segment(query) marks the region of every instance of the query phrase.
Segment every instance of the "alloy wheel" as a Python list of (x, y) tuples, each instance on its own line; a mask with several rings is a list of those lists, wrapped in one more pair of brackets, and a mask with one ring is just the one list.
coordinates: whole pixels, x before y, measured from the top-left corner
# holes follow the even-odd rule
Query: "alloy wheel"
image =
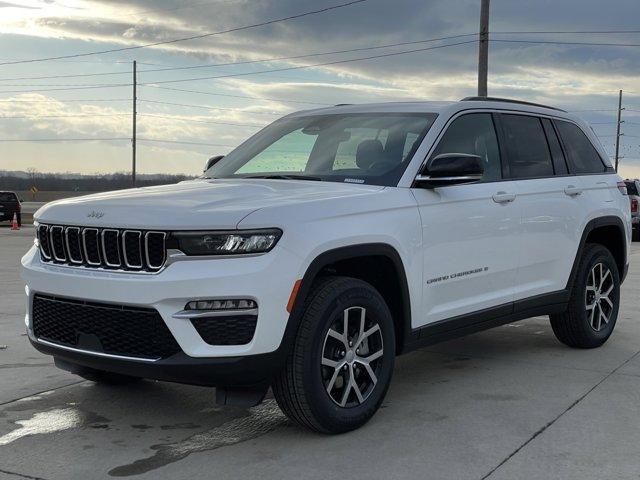
[(335, 320), (329, 328), (325, 337), (322, 351), (321, 366), (323, 384), (327, 393), (334, 403), (342, 407), (353, 407), (362, 404), (370, 396), (378, 381), (378, 375), (382, 366), (384, 351), (382, 332), (378, 323), (367, 315), (365, 307), (356, 306), (345, 309), (340, 317)]
[(609, 268), (602, 263), (597, 263), (591, 270), (587, 279), (585, 303), (590, 326), (597, 332), (601, 331), (611, 320), (611, 316), (614, 310), (614, 305), (610, 296), (615, 287), (614, 278)]

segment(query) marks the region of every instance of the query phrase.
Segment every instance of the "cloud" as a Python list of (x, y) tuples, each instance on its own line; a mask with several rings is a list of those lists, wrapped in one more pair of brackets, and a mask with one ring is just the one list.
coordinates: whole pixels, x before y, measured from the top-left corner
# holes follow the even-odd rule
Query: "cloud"
[[(203, 121), (220, 120), (241, 123), (264, 123), (276, 117), (265, 113), (283, 114), (298, 109), (315, 108), (310, 102), (326, 104), (388, 101), (458, 99), (476, 93), (477, 45), (473, 43), (428, 51), (306, 69), (215, 80), (168, 84), (172, 87), (222, 93), (235, 93), (255, 98), (243, 100), (159, 90), (141, 89), (145, 96), (171, 102), (234, 108), (239, 110), (213, 110), (141, 103), (140, 111), (172, 118), (140, 118), (140, 135), (215, 143), (239, 143), (251, 130), (180, 120), (180, 116)], [(86, 61), (138, 59), (143, 62), (181, 65), (231, 62), (366, 47), (477, 32), (479, 7), (478, 0), (406, 0), (402, 2), (370, 1), (330, 12), (243, 31), (107, 56), (86, 57)], [(294, 0), (232, 1), (198, 1), (180, 4), (174, 0), (68, 0), (64, 2), (29, 2), (29, 10), (7, 8), (0, 27), (0, 32), (20, 36), (12, 45), (38, 45), (23, 58), (46, 56), (64, 46), (64, 52), (88, 51), (160, 41), (217, 31), (319, 8), (315, 2)], [(617, 105), (617, 90), (634, 91), (640, 82), (640, 50), (636, 48), (491, 42), (489, 94), (547, 103), (571, 110), (614, 110)], [(551, 31), (636, 29), (640, 7), (636, 0), (618, 0), (615, 8), (605, 8), (596, 0), (537, 1), (516, 0), (491, 4), (491, 32)], [(295, 60), (170, 72), (142, 72), (139, 77), (146, 82), (247, 72), (370, 56), (450, 43), (461, 39), (393, 48), (322, 56)], [(129, 136), (130, 117), (75, 119), (12, 121), (22, 135), (58, 135)], [(532, 39), (616, 43), (637, 43), (637, 35), (512, 35), (495, 33), (493, 39)], [(581, 112), (589, 121), (603, 123), (615, 120), (612, 112)], [(611, 126), (604, 124), (596, 127), (608, 151), (612, 150)], [(197, 147), (154, 146), (154, 153), (166, 152), (200, 152)], [(626, 156), (637, 158), (638, 142), (626, 137), (623, 142)], [(70, 113), (85, 111), (78, 104), (61, 104), (58, 111)], [(625, 95), (625, 105), (640, 105), (640, 96)], [(0, 128), (5, 136), (17, 134), (4, 122)], [(98, 105), (95, 112), (108, 113), (119, 109)], [(17, 106), (2, 110), (3, 115), (24, 111)], [(40, 64), (44, 73), (56, 65)], [(627, 110), (624, 117), (631, 118), (636, 114)], [(45, 43), (36, 39), (56, 39)], [(0, 1), (0, 7), (12, 3)], [(152, 67), (142, 65), (141, 71)]]

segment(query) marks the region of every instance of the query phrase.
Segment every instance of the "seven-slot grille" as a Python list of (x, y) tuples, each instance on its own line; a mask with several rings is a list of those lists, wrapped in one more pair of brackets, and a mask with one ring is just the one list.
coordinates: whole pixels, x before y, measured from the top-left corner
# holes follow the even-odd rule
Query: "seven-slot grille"
[(166, 232), (70, 226), (49, 225), (39, 224), (37, 231), (37, 236), (42, 260), (48, 262), (59, 264), (116, 270), (156, 272), (163, 267), (166, 259)]

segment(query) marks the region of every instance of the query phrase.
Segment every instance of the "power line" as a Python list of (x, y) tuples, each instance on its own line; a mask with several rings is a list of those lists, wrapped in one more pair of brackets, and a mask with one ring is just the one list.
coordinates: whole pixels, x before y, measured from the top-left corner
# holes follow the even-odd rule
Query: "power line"
[(170, 102), (159, 101), (143, 99), (138, 99), (138, 101), (148, 103), (164, 105), (185, 107), (192, 108), (198, 108), (210, 110), (237, 111), (253, 115), (283, 115), (283, 112), (259, 112), (249, 111), (243, 110), (239, 108), (232, 108), (218, 107), (199, 105)]
[(187, 82), (223, 78), (239, 77), (259, 74), (306, 69), (347, 63), (402, 55), (432, 50), (473, 43), (477, 43), (477, 40), (466, 41), (448, 44), (390, 53), (357, 58), (319, 63), (307, 65), (303, 65), (258, 71), (229, 74), (225, 74), (213, 76), (199, 77), (183, 79), (157, 81), (155, 82), (143, 83), (140, 85), (152, 85)]
[[(251, 60), (210, 64), (204, 64), (185, 66), (168, 66), (163, 68), (140, 70), (139, 73), (147, 73), (184, 70), (244, 65), (269, 62), (283, 61), (322, 56), (397, 47), (475, 36), (477, 33), (460, 34), (413, 41), (401, 42), (376, 46), (355, 48), (288, 56), (273, 57)], [(17, 77), (1, 78), (0, 81), (41, 80), (48, 79), (71, 78), (105, 76), (130, 74), (126, 72), (102, 72), (86, 74), (53, 75), (47, 76)], [(491, 33), (491, 35), (526, 34), (574, 34), (621, 33), (640, 33), (640, 30), (627, 30), (625, 31), (540, 31), (514, 32), (504, 31)], [(526, 43), (542, 43), (576, 45), (615, 46), (639, 46), (636, 44), (600, 43), (592, 42), (535, 41), (522, 40), (492, 39), (492, 41)], [(147, 65), (157, 65), (148, 63), (138, 62)]]
[(215, 1), (199, 2), (181, 6), (161, 9), (147, 10), (123, 14), (115, 17), (120, 18), (130, 16), (136, 16), (144, 14), (161, 12), (174, 11), (191, 8), (198, 6), (216, 4), (225, 4), (232, 3), (232, 0), (222, 1), (219, 0)]
[[(269, 62), (293, 60), (318, 56), (322, 56), (372, 50), (440, 41), (467, 37), (478, 35), (474, 33), (468, 33), (413, 41), (401, 42), (369, 47), (363, 47), (296, 55), (264, 58), (256, 60), (251, 60), (210, 64), (204, 64), (185, 66), (175, 66), (153, 69), (140, 70), (139, 73), (146, 73), (185, 70), (229, 66), (235, 66)], [(36, 80), (66, 78), (88, 77), (99, 76), (128, 74), (131, 72), (105, 72), (86, 74), (60, 75), (29, 77), (20, 77), (2, 78), (0, 81)]]
[(59, 115), (36, 115), (14, 116), (0, 116), (0, 119), (27, 119), (36, 120), (40, 118), (64, 118), (87, 117), (114, 117), (118, 116), (129, 115), (129, 113), (115, 113), (111, 114), (81, 114)]
[(13, 99), (1, 99), (0, 103), (17, 103), (15, 102), (24, 103), (51, 103), (74, 102), (115, 102), (126, 101), (128, 102), (132, 100), (130, 98), (126, 99), (81, 99), (49, 100), (41, 100)]
[(37, 89), (27, 90), (4, 90), (0, 91), (0, 94), (13, 93), (35, 93), (39, 92), (60, 91), (79, 90), (83, 90), (105, 88), (132, 87), (130, 86), (133, 84), (128, 83), (124, 84), (105, 84), (93, 85), (58, 88)]
[(243, 110), (240, 108), (236, 108), (216, 107), (210, 106), (189, 104), (173, 102), (169, 102), (152, 100), (142, 99), (138, 99), (138, 101), (148, 103), (164, 105), (185, 107), (192, 108), (198, 108), (210, 110), (236, 111), (240, 111), (246, 113), (264, 115), (282, 115), (282, 112), (256, 112)]
[(587, 42), (572, 42), (564, 41), (522, 40), (494, 39), (491, 39), (491, 42), (510, 43), (537, 44), (567, 45), (573, 45), (596, 46), (609, 46), (632, 47), (639, 47), (640, 43), (609, 43)]
[(329, 106), (327, 104), (316, 102), (296, 100), (264, 97), (248, 96), (232, 94), (215, 93), (211, 92), (206, 92), (195, 90), (183, 89), (168, 87), (164, 87), (152, 85), (142, 85), (148, 88), (154, 88), (158, 89), (182, 92), (200, 94), (206, 95), (227, 97), (247, 99), (261, 100), (285, 102), (290, 103), (295, 103), (315, 105), (322, 106)]
[(130, 138), (126, 137), (95, 138), (91, 137), (86, 137), (84, 138), (48, 138), (26, 139), (0, 139), (0, 142), (60, 142), (83, 141), (115, 141), (130, 140)]
[(169, 140), (159, 139), (139, 138), (138, 141), (154, 142), (161, 143), (182, 144), (193, 145), (214, 146), (227, 147), (231, 148), (235, 148), (237, 145), (222, 144), (208, 143), (197, 142), (185, 141)]
[(33, 59), (0, 62), (0, 65), (6, 65), (28, 63), (81, 57), (134, 50), (162, 45), (173, 44), (186, 41), (205, 38), (213, 36), (250, 29), (296, 19), (318, 14), (364, 2), (368, 0), (352, 0), (348, 2), (298, 14), (288, 16), (243, 26), (235, 27), (224, 30), (163, 41), (154, 42), (150, 43), (104, 50), (98, 51)]
[(157, 118), (168, 119), (176, 121), (182, 121), (198, 123), (230, 126), (247, 127), (255, 127), (259, 128), (264, 127), (264, 124), (248, 124), (236, 123), (220, 121), (211, 121), (201, 120), (176, 116), (169, 116), (153, 114), (138, 114), (138, 116), (143, 117), (150, 117)]

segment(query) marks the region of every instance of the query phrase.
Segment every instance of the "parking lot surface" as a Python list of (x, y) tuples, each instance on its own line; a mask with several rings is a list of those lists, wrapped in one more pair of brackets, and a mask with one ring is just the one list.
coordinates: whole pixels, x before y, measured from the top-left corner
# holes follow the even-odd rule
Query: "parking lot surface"
[(32, 243), (32, 227), (15, 232), (0, 226), (0, 479), (76, 479), (126, 477), (162, 479), (204, 478), (407, 479), (638, 479), (640, 474), (640, 247), (633, 245), (630, 272), (623, 287), (621, 311), (615, 333), (602, 348), (587, 351), (569, 349), (555, 340), (547, 318), (531, 319), (423, 349), (398, 358), (391, 387), (381, 409), (369, 424), (354, 432), (338, 436), (312, 434), (289, 423), (271, 398), (255, 408), (216, 407), (212, 389), (148, 381), (131, 386), (104, 387), (56, 369), (51, 358), (41, 355), (30, 346), (24, 332), (24, 287), (19, 277), (19, 259)]

